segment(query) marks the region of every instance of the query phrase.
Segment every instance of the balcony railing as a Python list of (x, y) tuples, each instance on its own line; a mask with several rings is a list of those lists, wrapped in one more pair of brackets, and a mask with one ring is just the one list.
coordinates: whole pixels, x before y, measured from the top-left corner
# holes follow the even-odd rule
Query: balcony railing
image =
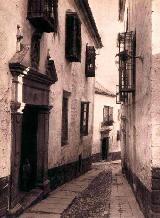
[(117, 103), (124, 102), (128, 99), (128, 94), (130, 93), (134, 93), (135, 91), (135, 68), (136, 60), (135, 62), (136, 55), (135, 40), (136, 40), (134, 32), (126, 32), (124, 33), (119, 33), (118, 36), (118, 42), (119, 52), (117, 55), (119, 58), (119, 85), (116, 87), (118, 88), (117, 95)]
[(57, 15), (58, 0), (28, 0), (28, 9), (27, 18), (34, 27), (42, 32), (55, 32), (57, 31), (57, 27), (58, 13)]

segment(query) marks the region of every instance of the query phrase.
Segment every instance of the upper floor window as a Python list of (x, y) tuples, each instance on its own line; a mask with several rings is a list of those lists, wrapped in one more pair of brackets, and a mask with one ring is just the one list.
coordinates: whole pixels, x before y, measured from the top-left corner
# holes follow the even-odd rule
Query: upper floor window
[(86, 62), (85, 71), (86, 77), (95, 77), (95, 59), (96, 55), (94, 46), (86, 46)]
[(35, 28), (41, 30), (41, 32), (57, 32), (58, 18), (58, 0), (28, 0), (28, 9), (27, 18)]
[(67, 12), (66, 17), (66, 32), (65, 49), (65, 55), (67, 60), (71, 62), (80, 62), (81, 60), (81, 23), (79, 18), (76, 12)]
[(84, 136), (88, 135), (88, 127), (89, 111), (89, 102), (81, 102), (81, 113), (80, 128), (80, 132), (82, 136)]
[(31, 66), (36, 69), (38, 70), (39, 66), (40, 56), (40, 42), (42, 35), (42, 33), (37, 31), (35, 31), (32, 36), (31, 41), (31, 54), (30, 52), (31, 60)]
[(104, 106), (103, 111), (103, 122), (104, 124), (110, 126), (108, 125), (113, 125), (113, 107), (108, 106)]

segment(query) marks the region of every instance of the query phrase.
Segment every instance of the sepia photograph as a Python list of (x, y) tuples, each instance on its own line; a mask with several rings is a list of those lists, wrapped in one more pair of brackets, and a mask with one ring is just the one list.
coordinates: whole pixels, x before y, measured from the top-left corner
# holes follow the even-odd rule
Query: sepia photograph
[(160, 105), (160, 33), (160, 0), (0, 0), (0, 218), (160, 218)]

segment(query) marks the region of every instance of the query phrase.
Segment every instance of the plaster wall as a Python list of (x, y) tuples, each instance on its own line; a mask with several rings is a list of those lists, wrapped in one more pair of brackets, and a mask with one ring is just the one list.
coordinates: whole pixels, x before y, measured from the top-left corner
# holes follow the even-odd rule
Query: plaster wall
[[(86, 158), (91, 154), (91, 150), (93, 126), (93, 110), (94, 78), (85, 78), (85, 56), (86, 42), (90, 45), (94, 45), (93, 39), (92, 39), (87, 27), (84, 24), (84, 19), (79, 12), (73, 0), (66, 0), (68, 1), (59, 0), (58, 7), (58, 13), (59, 25), (57, 34), (51, 33), (43, 33), (41, 40), (41, 52), (40, 57), (39, 70), (41, 73), (45, 73), (45, 63), (48, 51), (49, 48), (50, 56), (54, 59), (58, 77), (58, 82), (51, 86), (50, 97), (50, 103), (53, 107), (50, 112), (49, 140), (48, 163), (50, 168), (79, 159), (77, 155), (82, 154), (82, 158)], [(0, 47), (1, 51), (0, 58), (0, 105), (1, 109), (0, 114), (0, 120), (1, 124), (0, 129), (0, 160), (0, 177), (6, 176), (10, 174), (11, 135), (11, 114), (10, 110), (11, 92), (11, 83), (12, 77), (8, 68), (8, 64), (10, 60), (16, 52), (16, 43), (17, 25), (21, 26), (23, 34), (23, 44), (31, 45), (31, 38), (35, 28), (27, 21), (27, 1), (23, 0), (15, 0), (11, 1), (7, 0), (0, 0), (0, 19), (1, 23), (0, 32)], [(65, 56), (65, 14), (68, 9), (78, 12), (82, 23), (82, 54), (81, 63), (70, 63), (66, 61)], [(63, 89), (71, 93), (69, 100), (69, 144), (61, 148), (61, 131), (62, 97)], [(80, 137), (80, 111), (81, 101), (90, 101), (89, 116), (89, 132), (88, 136)], [(24, 60), (26, 67), (30, 66), (30, 54), (29, 51)]]
[(129, 31), (136, 31), (136, 56), (139, 56), (143, 58), (143, 61), (137, 57), (136, 62), (136, 87), (135, 96), (130, 96), (128, 102), (123, 105), (124, 113), (126, 117), (126, 142), (125, 153), (126, 162), (128, 166), (148, 189), (152, 188), (151, 187), (151, 153), (152, 135), (151, 112), (151, 95), (152, 91), (151, 84), (151, 77), (152, 55), (152, 48), (151, 39), (152, 41), (151, 29), (152, 25), (151, 24), (151, 1), (147, 0), (137, 0), (131, 1), (128, 1), (128, 8), (129, 14), (128, 19), (129, 27)]
[[(65, 13), (68, 9), (78, 12), (76, 7), (72, 1), (59, 1), (59, 33), (57, 37), (53, 37), (51, 34), (48, 41), (48, 45), (51, 49), (51, 55), (55, 61), (55, 65), (57, 70), (58, 76), (58, 82), (51, 87), (50, 104), (53, 105), (50, 116), (50, 126), (49, 149), (49, 167), (57, 166), (66, 163), (74, 161), (78, 159), (78, 155), (82, 154), (82, 158), (88, 157), (91, 153), (92, 138), (93, 128), (93, 105), (94, 83), (94, 78), (85, 78), (85, 58), (86, 42), (89, 45), (94, 45), (86, 26), (84, 25), (83, 21), (83, 17), (79, 14), (82, 24), (81, 28), (82, 34), (82, 44), (81, 63), (70, 63), (65, 60), (65, 33)], [(61, 144), (61, 129), (62, 101), (62, 97), (63, 89), (71, 93), (69, 100), (69, 137), (68, 144), (62, 147)], [(81, 101), (89, 101), (89, 132), (88, 136), (80, 137), (80, 113)]]
[(159, 83), (160, 79), (160, 45), (160, 41), (159, 37), (160, 31), (158, 23), (158, 21), (160, 18), (160, 2), (157, 0), (153, 0), (152, 3), (152, 67), (151, 76), (152, 96), (151, 112), (152, 124), (152, 163), (151, 161), (152, 167), (160, 167), (160, 147), (159, 143), (160, 139), (160, 107), (158, 103), (160, 99), (159, 92), (160, 94), (160, 87)]

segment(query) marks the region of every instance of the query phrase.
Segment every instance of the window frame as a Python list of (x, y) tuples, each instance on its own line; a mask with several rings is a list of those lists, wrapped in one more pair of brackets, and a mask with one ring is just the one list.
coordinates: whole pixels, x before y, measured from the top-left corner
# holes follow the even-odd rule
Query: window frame
[(81, 22), (79, 18), (77, 13), (75, 12), (73, 12), (67, 11), (66, 14), (65, 32), (65, 55), (66, 59), (70, 62), (81, 62), (81, 52), (82, 48), (81, 29)]
[(95, 77), (95, 65), (96, 53), (95, 48), (94, 46), (90, 46), (86, 45), (86, 58), (85, 69), (85, 73), (86, 77)]
[[(62, 117), (61, 132), (61, 146), (64, 146), (68, 144), (69, 138), (69, 98), (71, 93), (66, 91), (63, 91), (62, 102)], [(63, 107), (65, 107), (64, 103), (66, 100), (66, 106), (67, 104), (66, 108)]]
[[(80, 124), (80, 135), (82, 136), (86, 136), (88, 135), (88, 131), (89, 117), (89, 103), (91, 102), (86, 102), (82, 101), (81, 104), (81, 109)], [(86, 111), (85, 109), (86, 106)], [(86, 112), (86, 116), (85, 114)], [(85, 126), (84, 124), (85, 122)]]
[[(113, 119), (113, 107), (104, 105), (103, 110), (103, 122), (104, 124), (109, 126), (114, 124), (112, 123), (114, 122)], [(107, 115), (105, 114), (106, 112), (107, 110)]]

